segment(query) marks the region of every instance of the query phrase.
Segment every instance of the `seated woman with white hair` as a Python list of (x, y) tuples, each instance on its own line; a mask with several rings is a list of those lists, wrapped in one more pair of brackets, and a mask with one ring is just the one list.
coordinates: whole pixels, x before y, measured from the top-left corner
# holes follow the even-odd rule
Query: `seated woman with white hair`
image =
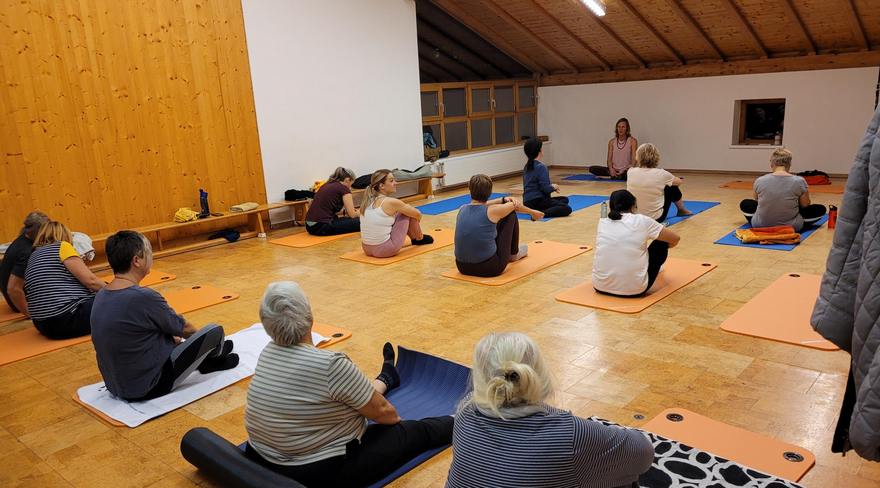
[(261, 353), (248, 390), (245, 423), (249, 438), (245, 452), (252, 459), (311, 488), (358, 486), (377, 480), (399, 462), (429, 449), (452, 442), (453, 417), (449, 416), (417, 420), (402, 420), (383, 394), (400, 385), (400, 379), (394, 365), (394, 350), (389, 342), (383, 348), (384, 361), (380, 375), (371, 382), (344, 353), (314, 347), (311, 334), (313, 318), (309, 302), (298, 283), (287, 281), (270, 284), (264, 295), (260, 310), (261, 323), (272, 340)]
[(447, 488), (466, 488), (478, 486), (509, 487), (631, 487), (650, 467), (654, 458), (653, 446), (647, 437), (638, 430), (611, 427), (575, 416), (570, 412), (552, 407), (543, 402), (553, 393), (552, 374), (538, 347), (530, 337), (522, 333), (491, 333), (479, 341), (475, 349), (472, 375), (473, 393), (460, 404), (456, 417), (453, 438), (453, 457), (446, 484)]

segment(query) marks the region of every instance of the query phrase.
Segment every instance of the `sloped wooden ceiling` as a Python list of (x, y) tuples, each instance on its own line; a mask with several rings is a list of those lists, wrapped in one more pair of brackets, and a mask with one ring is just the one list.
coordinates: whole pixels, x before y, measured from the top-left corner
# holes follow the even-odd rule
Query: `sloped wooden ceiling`
[(880, 66), (880, 0), (606, 0), (606, 15), (599, 18), (578, 0), (431, 0), (419, 0), (416, 7), (439, 7), (527, 68), (542, 75), (541, 85), (604, 82), (867, 66)]
[(490, 80), (533, 77), (531, 69), (524, 66), (504, 52), (428, 0), (423, 0), (416, 3), (418, 47), (421, 83), (428, 83)]

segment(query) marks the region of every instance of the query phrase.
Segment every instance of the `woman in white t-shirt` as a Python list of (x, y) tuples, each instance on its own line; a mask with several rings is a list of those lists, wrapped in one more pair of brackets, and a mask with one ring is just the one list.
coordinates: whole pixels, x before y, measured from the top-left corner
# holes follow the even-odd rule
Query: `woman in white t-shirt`
[[(608, 218), (599, 219), (592, 277), (593, 286), (599, 293), (625, 297), (637, 297), (647, 292), (654, 283), (668, 254), (668, 250), (678, 244), (680, 236), (649, 217), (637, 213), (637, 200), (628, 190), (616, 190), (610, 197)], [(651, 245), (647, 244), (648, 239), (653, 239)]]
[(627, 190), (632, 193), (640, 204), (639, 213), (662, 223), (666, 219), (670, 207), (674, 203), (678, 211), (677, 216), (685, 216), (693, 214), (684, 207), (682, 194), (679, 187), (682, 183), (681, 179), (658, 167), (660, 158), (659, 152), (653, 144), (647, 143), (639, 146), (636, 152), (634, 166), (628, 171)]

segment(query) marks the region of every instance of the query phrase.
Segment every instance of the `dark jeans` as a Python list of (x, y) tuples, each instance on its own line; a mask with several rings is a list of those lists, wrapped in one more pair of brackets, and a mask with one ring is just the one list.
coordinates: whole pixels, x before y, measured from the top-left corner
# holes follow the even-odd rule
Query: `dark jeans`
[(222, 326), (215, 324), (208, 324), (200, 329), (188, 339), (175, 347), (164, 364), (158, 383), (145, 395), (139, 398), (125, 399), (129, 401), (144, 401), (160, 397), (169, 393), (178, 386), (193, 372), (197, 369), (208, 356), (215, 356), (220, 353), (225, 341), (225, 334)]
[(594, 175), (600, 177), (608, 177), (619, 180), (626, 181), (627, 177), (627, 170), (625, 170), (616, 177), (612, 177), (609, 168), (606, 166), (589, 166), (589, 172)]
[(679, 201), (683, 198), (682, 194), (678, 186), (666, 186), (664, 189), (664, 205), (662, 213), (660, 217), (655, 220), (661, 224), (666, 218), (672, 204)]
[(569, 199), (563, 196), (555, 197), (550, 197), (545, 195), (539, 198), (530, 200), (523, 203), (526, 207), (543, 212), (546, 217), (561, 217), (570, 215), (572, 211), (571, 207), (568, 205)]
[(519, 226), (516, 212), (512, 212), (496, 223), (497, 235), (495, 240), (496, 248), (496, 253), (489, 259), (480, 263), (464, 263), (456, 259), (456, 267), (462, 274), (481, 277), (496, 277), (502, 273), (508, 264), (511, 256), (517, 254), (519, 247)]
[(668, 243), (658, 240), (654, 240), (648, 247), (648, 269), (647, 267), (648, 282), (647, 286), (643, 292), (632, 295), (618, 295), (613, 293), (609, 293), (596, 289), (598, 293), (626, 298), (633, 298), (643, 296), (653, 285), (659, 273), (661, 267), (667, 260), (669, 247)]
[(57, 340), (67, 339), (84, 336), (91, 334), (90, 322), (90, 318), (92, 307), (94, 300), (94, 296), (80, 304), (74, 311), (62, 315), (39, 321), (35, 320), (33, 322), (36, 329), (43, 335), (50, 339)]
[[(799, 232), (820, 220), (826, 213), (826, 206), (819, 204), (812, 204), (806, 207), (799, 208), (799, 213), (804, 221), (804, 225), (802, 229), (794, 229)], [(756, 212), (758, 207), (758, 201), (751, 199), (746, 199), (741, 202), (740, 207), (742, 212), (749, 223), (751, 223), (752, 218)]]
[(429, 449), (445, 445), (451, 443), (454, 420), (452, 416), (445, 416), (418, 420), (404, 420), (392, 426), (370, 424), (359, 442), (354, 439), (346, 445), (346, 454), (308, 464), (297, 466), (277, 465), (266, 460), (248, 444), (245, 453), (253, 460), (310, 488), (364, 486), (376, 481), (386, 474), (393, 468)]
[(360, 232), (360, 223), (359, 218), (338, 217), (327, 223), (316, 223), (313, 225), (306, 225), (306, 229), (309, 234), (316, 236), (330, 236), (343, 234)]

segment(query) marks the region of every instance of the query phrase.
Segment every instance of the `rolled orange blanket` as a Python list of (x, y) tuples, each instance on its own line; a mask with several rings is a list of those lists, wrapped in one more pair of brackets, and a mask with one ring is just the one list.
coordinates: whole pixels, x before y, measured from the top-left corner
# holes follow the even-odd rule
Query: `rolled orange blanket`
[(799, 243), (801, 239), (801, 235), (794, 230), (792, 226), (777, 226), (771, 227), (740, 229), (735, 230), (735, 236), (744, 243), (748, 244), (752, 243), (756, 243), (764, 245), (771, 244), (795, 244)]

